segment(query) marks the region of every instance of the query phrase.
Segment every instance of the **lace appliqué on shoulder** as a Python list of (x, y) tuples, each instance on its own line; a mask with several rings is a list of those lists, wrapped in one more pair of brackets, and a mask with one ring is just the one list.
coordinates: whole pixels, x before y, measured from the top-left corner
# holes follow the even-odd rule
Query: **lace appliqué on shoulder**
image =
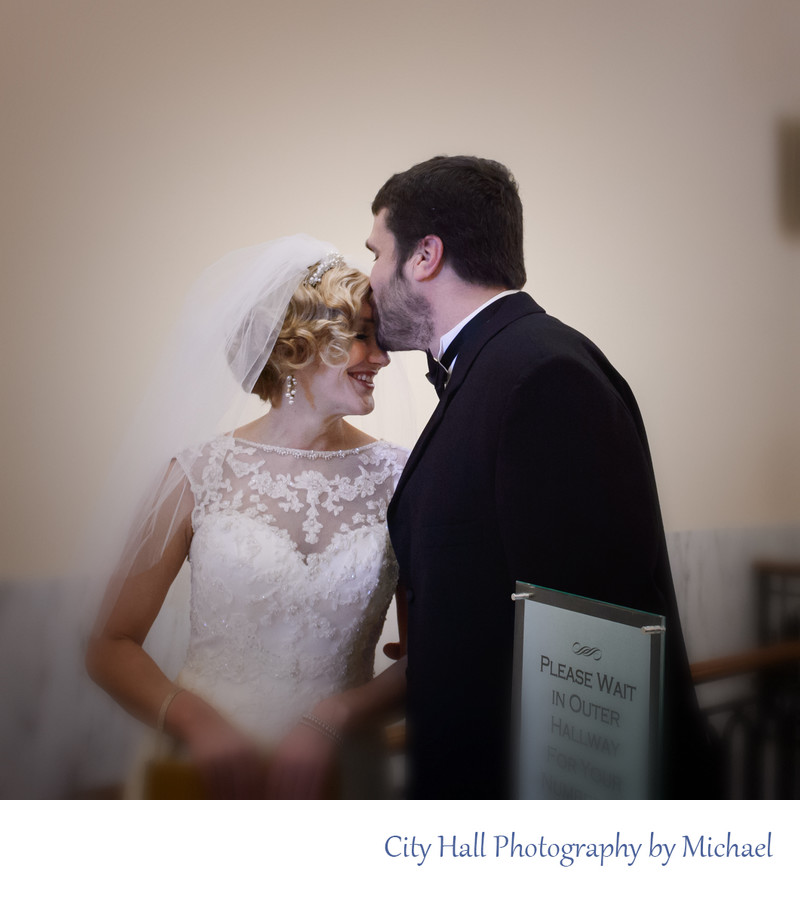
[(340, 452), (306, 452), (263, 446), (226, 436), (218, 439), (191, 453), (183, 453), (179, 458), (192, 486), (196, 502), (192, 522), (196, 531), (207, 514), (234, 512), (274, 524), (287, 532), (299, 548), (319, 547), (321, 534), (325, 531), (327, 545), (335, 532), (349, 532), (354, 528), (385, 522), (389, 499), (406, 459), (404, 450), (380, 441), (359, 449)]

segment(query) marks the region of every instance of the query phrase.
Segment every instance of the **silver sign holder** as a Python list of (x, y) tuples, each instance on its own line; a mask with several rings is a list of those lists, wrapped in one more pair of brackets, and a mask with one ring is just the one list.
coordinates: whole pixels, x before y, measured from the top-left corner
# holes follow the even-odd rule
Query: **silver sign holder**
[(516, 712), (516, 793), (521, 799), (646, 799), (658, 795), (663, 665), (665, 632), (664, 617), (520, 582), (515, 593), (514, 700)]

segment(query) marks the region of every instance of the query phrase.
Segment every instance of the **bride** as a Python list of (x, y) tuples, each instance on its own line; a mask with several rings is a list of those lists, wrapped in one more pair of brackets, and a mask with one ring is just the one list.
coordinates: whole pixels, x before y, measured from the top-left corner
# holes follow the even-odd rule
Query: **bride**
[[(136, 423), (137, 438), (154, 422), (148, 452), (158, 445), (170, 461), (140, 509), (111, 583), (86, 656), (91, 677), (135, 716), (167, 735), (198, 771), (204, 794), (214, 797), (318, 798), (336, 792), (346, 797), (371, 797), (369, 748), (387, 715), (401, 711), (406, 683), (403, 659), (373, 678), (374, 653), (398, 573), (385, 526), (386, 509), (406, 458), (405, 450), (369, 436), (344, 419), (373, 411), (374, 378), (390, 359), (376, 342), (367, 277), (349, 266), (329, 245), (299, 234), (228, 256), (206, 273), (190, 297), (168, 371), (151, 396), (151, 413)], [(190, 639), (185, 665), (174, 682), (169, 680), (142, 646), (185, 559), (191, 563)], [(229, 405), (231, 384), (268, 402), (270, 411), (253, 422), (182, 448), (176, 442)]]

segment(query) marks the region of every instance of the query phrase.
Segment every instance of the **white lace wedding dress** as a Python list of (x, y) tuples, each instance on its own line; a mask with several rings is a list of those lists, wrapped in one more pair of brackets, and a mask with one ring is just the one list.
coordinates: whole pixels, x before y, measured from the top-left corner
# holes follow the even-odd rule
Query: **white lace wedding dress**
[(177, 682), (205, 699), (265, 746), (274, 744), (321, 698), (368, 681), (372, 677), (376, 646), (396, 584), (398, 568), (387, 536), (386, 511), (408, 452), (383, 440), (341, 452), (312, 452), (271, 447), (225, 435), (177, 457), (194, 494), (193, 535), (189, 556), (191, 567), (190, 638), (187, 657)]

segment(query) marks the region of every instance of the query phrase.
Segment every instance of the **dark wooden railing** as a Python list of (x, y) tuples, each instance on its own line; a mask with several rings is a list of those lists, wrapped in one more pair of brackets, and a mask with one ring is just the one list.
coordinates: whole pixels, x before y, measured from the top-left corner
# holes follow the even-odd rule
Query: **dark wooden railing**
[(759, 560), (753, 564), (755, 595), (755, 633), (759, 644), (750, 650), (697, 663), (691, 667), (695, 685), (702, 687), (706, 684), (728, 682), (733, 697), (700, 707), (719, 738), (722, 757), (725, 798), (766, 799), (795, 799), (800, 797), (800, 563), (780, 560)]
[(690, 666), (693, 682), (698, 685), (746, 674), (777, 670), (785, 665), (800, 661), (800, 639), (765, 646), (744, 652), (695, 663)]

